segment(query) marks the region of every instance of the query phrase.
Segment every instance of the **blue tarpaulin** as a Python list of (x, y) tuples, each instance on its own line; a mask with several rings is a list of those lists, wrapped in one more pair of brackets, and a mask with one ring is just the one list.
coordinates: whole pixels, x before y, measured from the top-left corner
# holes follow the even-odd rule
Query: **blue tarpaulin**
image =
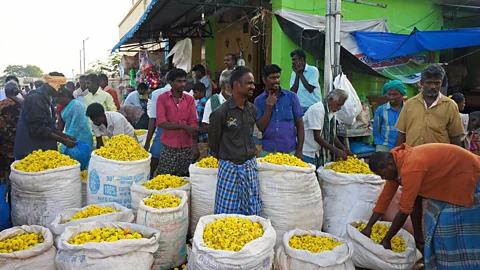
[(419, 31), (416, 29), (409, 35), (401, 34), (374, 32), (358, 32), (352, 33), (362, 51), (369, 57), (376, 59), (384, 59), (402, 56), (413, 55), (423, 52), (466, 47), (480, 45), (480, 28), (465, 28), (465, 29), (430, 31)]

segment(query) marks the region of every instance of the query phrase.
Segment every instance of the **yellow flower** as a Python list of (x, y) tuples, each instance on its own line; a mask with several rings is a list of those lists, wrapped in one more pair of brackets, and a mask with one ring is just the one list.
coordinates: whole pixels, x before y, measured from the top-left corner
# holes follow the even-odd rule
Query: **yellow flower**
[(175, 176), (168, 174), (161, 174), (150, 180), (142, 184), (142, 186), (143, 186), (150, 190), (161, 190), (171, 188), (177, 188), (185, 185), (189, 182), (188, 181), (181, 177)]
[(136, 232), (131, 232), (129, 228), (124, 230), (119, 228), (97, 228), (87, 232), (83, 232), (75, 236), (68, 240), (68, 243), (75, 245), (80, 245), (84, 244), (88, 242), (113, 242), (121, 240), (130, 240), (139, 239), (143, 237), (140, 233)]
[(109, 207), (102, 207), (95, 205), (89, 205), (87, 209), (77, 212), (68, 222), (75, 220), (87, 218), (89, 217), (101, 215), (121, 211), (117, 209), (113, 209)]
[(13, 166), (17, 170), (25, 172), (38, 172), (57, 168), (66, 166), (70, 166), (79, 163), (75, 160), (66, 155), (61, 154), (57, 151), (53, 150), (41, 151), (43, 150), (36, 150), (20, 161)]
[(81, 180), (84, 181), (86, 181), (88, 177), (88, 171), (86, 170), (82, 171), (81, 170), (80, 177), (81, 175)]
[[(375, 224), (372, 228), (372, 232), (370, 236), (370, 237), (376, 244), (380, 244), (382, 240), (383, 240), (389, 229), (389, 227), (385, 224)], [(391, 242), (392, 251), (397, 253), (406, 251), (406, 243), (404, 239), (397, 235), (396, 235), (391, 239), (390, 243)], [(362, 231), (366, 226), (367, 225), (363, 223), (356, 228), (360, 231)]]
[(145, 134), (148, 132), (145, 130), (135, 130), (134, 132), (136, 136), (140, 136)]
[(307, 250), (313, 253), (317, 253), (325, 251), (332, 250), (336, 247), (342, 245), (343, 243), (332, 238), (334, 237), (305, 235), (300, 236), (296, 236), (296, 235), (289, 239), (289, 244), (291, 248), (302, 250)]
[(266, 162), (278, 165), (286, 165), (300, 167), (309, 168), (310, 166), (309, 165), (298, 158), (294, 156), (292, 156), (288, 154), (283, 153), (279, 153), (273, 154), (271, 153), (269, 154), (263, 158), (259, 158), (257, 162)]
[(224, 217), (213, 222), (207, 225), (204, 230), (203, 239), (206, 247), (218, 250), (240, 251), (244, 245), (262, 236), (264, 232), (262, 225), (256, 222), (253, 222), (246, 218)]
[(218, 168), (219, 164), (218, 160), (214, 157), (212, 156), (203, 159), (196, 163), (197, 168), (198, 167), (205, 168)]
[(368, 165), (363, 161), (358, 159), (356, 155), (348, 156), (347, 160), (340, 160), (336, 162), (334, 162), (324, 167), (326, 168), (323, 169), (329, 169), (340, 173), (351, 174), (374, 174), (370, 169)]
[(105, 143), (103, 147), (94, 151), (96, 155), (103, 157), (103, 158), (120, 161), (133, 161), (146, 159), (149, 155), (147, 151), (133, 138), (129, 136), (124, 134), (120, 134), (111, 138)]
[(28, 249), (33, 247), (44, 242), (43, 235), (35, 233), (26, 233), (22, 234), (19, 234), (11, 238), (5, 239), (0, 242), (0, 253), (9, 253)]
[(173, 208), (178, 206), (181, 202), (181, 198), (179, 198), (170, 194), (153, 194), (148, 197), (144, 199), (143, 200), (144, 204), (148, 206), (159, 209), (169, 208)]

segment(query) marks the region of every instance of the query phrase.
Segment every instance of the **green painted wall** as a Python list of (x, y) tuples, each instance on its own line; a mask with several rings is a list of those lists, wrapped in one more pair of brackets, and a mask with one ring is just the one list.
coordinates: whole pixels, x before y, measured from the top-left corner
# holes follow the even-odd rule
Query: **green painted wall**
[[(215, 45), (216, 47), (214, 38), (209, 38), (205, 39), (205, 52), (206, 64), (208, 68), (211, 72), (211, 79), (214, 80), (215, 78), (215, 69), (216, 71), (215, 62), (216, 52)], [(216, 33), (215, 28), (215, 19), (209, 16), (208, 21), (210, 22), (213, 34), (214, 33)]]
[[(371, 2), (382, 4), (386, 4), (388, 8), (384, 8), (342, 1), (342, 12), (344, 20), (362, 20), (386, 18), (390, 31), (394, 33), (407, 34), (411, 32), (415, 26), (421, 30), (440, 30), (443, 24), (442, 15), (442, 8), (435, 5), (441, 0), (368, 0)], [(272, 62), (280, 65), (283, 69), (281, 86), (285, 88), (289, 88), (289, 80), (291, 72), (291, 62), (289, 53), (298, 47), (282, 31), (278, 23), (274, 18), (272, 24)], [(272, 6), (273, 10), (286, 9), (317, 15), (324, 16), (326, 11), (326, 4), (324, 0), (272, 0)], [(352, 83), (359, 95), (366, 94), (364, 95), (380, 93), (382, 87), (386, 80), (380, 77), (371, 76), (364, 74), (354, 73), (352, 76)], [(310, 64), (315, 64), (315, 59), (309, 54), (306, 61)], [(409, 96), (413, 95), (415, 91), (413, 87), (409, 87), (408, 94)]]

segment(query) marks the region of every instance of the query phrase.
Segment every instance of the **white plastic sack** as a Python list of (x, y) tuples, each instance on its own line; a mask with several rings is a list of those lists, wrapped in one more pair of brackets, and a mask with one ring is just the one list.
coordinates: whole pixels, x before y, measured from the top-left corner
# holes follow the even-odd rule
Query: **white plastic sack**
[(372, 214), (373, 209), (383, 188), (385, 181), (379, 176), (375, 175), (353, 174), (338, 173), (332, 170), (326, 170), (320, 167), (317, 171), (324, 199), (323, 204), (324, 216), (323, 231), (342, 238), (345, 233), (347, 223), (358, 220), (369, 219)]
[(201, 217), (214, 214), (214, 209), (216, 192), (218, 169), (216, 168), (205, 168), (197, 167), (196, 164), (192, 164), (189, 168), (191, 189), (191, 208), (190, 231), (191, 235), (195, 232), (198, 222)]
[[(188, 269), (195, 270), (239, 269), (246, 270), (270, 270), (272, 266), (274, 258), (274, 248), (276, 237), (275, 231), (269, 220), (256, 216), (231, 215), (223, 214), (215, 215), (205, 216), (200, 219), (194, 235), (192, 251), (188, 264)], [(220, 250), (216, 250), (206, 247), (203, 238), (204, 228), (209, 224), (216, 220), (225, 217), (236, 217), (247, 218), (253, 222), (258, 222), (263, 226), (264, 230), (263, 236), (248, 243), (238, 252)]]
[(260, 195), (263, 203), (262, 212), (262, 217), (270, 220), (277, 234), (277, 238), (276, 247), (281, 244), (282, 238), (286, 232), (296, 228), (308, 230), (321, 230), (323, 221), (323, 212), (322, 195), (315, 172), (315, 166), (313, 165), (309, 168), (304, 168), (293, 166), (281, 165), (277, 165), (265, 162), (259, 162), (258, 164), (260, 183)]
[(88, 205), (82, 208), (76, 208), (68, 209), (59, 214), (51, 223), (49, 227), (55, 237), (59, 236), (64, 232), (66, 227), (71, 226), (76, 226), (84, 223), (96, 221), (107, 222), (133, 222), (134, 218), (133, 211), (127, 208), (116, 203), (108, 203), (98, 204), (98, 206), (103, 207), (109, 207), (115, 210), (119, 210), (119, 212), (115, 212), (72, 221), (69, 221), (77, 212), (88, 209)]
[(144, 146), (147, 138), (148, 132), (148, 131), (149, 130), (140, 129), (138, 130), (146, 131), (147, 133), (146, 133), (142, 135), (138, 135), (137, 138), (137, 139), (139, 143), (142, 147)]
[(161, 232), (161, 237), (159, 243), (159, 247), (157, 251), (154, 255), (154, 262), (152, 268), (154, 270), (172, 269), (177, 266), (181, 265), (186, 262), (187, 257), (186, 250), (186, 239), (188, 231), (188, 199), (186, 191), (177, 190), (175, 191), (166, 192), (169, 194), (181, 198), (181, 203), (176, 208), (156, 209), (145, 205), (143, 201), (140, 201), (136, 222), (138, 225), (143, 225), (157, 229)]
[(81, 189), (80, 164), (77, 164), (39, 172), (23, 172), (15, 169), (14, 166), (18, 161), (12, 163), (10, 176), (11, 182), (11, 189), (12, 209), (11, 213), (13, 225), (38, 225), (47, 227), (57, 214), (69, 208), (77, 208), (81, 207)]
[[(354, 252), (354, 248), (352, 243), (343, 239), (320, 231), (295, 229), (284, 234), (281, 244), (276, 251), (275, 260), (275, 270), (295, 270), (299, 269), (306, 270), (354, 270), (355, 268), (351, 259)], [(295, 235), (299, 236), (306, 235), (331, 237), (338, 241), (344, 242), (343, 244), (334, 248), (333, 250), (315, 253), (305, 250), (300, 250), (289, 247), (289, 240)]]
[[(405, 240), (407, 248), (404, 252), (398, 253), (386, 249), (381, 245), (377, 244), (372, 240), (364, 235), (354, 227), (353, 224), (347, 224), (347, 226), (345, 238), (353, 243), (355, 250), (354, 254), (352, 258), (355, 266), (374, 270), (395, 269), (412, 269), (415, 264), (417, 255), (414, 237), (409, 233), (401, 228), (397, 235)], [(377, 222), (377, 224), (386, 224), (391, 227), (391, 222)], [(361, 223), (366, 223), (368, 222), (362, 219)]]
[(81, 186), (82, 192), (81, 190), (82, 197), (81, 195), (82, 201), (81, 206), (83, 207), (87, 205), (87, 182), (86, 180), (84, 181), (80, 181), (82, 182)]
[[(153, 254), (158, 248), (158, 242), (160, 238), (160, 233), (158, 230), (135, 224), (120, 222), (91, 222), (73, 226), (67, 227), (62, 235), (57, 240), (57, 244), (58, 250), (55, 259), (57, 270), (91, 269), (106, 270), (150, 270), (153, 263)], [(120, 228), (124, 230), (128, 228), (133, 232), (138, 232), (142, 234), (144, 238), (132, 240), (121, 240), (113, 242), (100, 242), (102, 243), (89, 242), (82, 245), (73, 245), (68, 243), (69, 239), (83, 232), (89, 231), (98, 228)]]
[(0, 269), (4, 270), (18, 269), (27, 270), (31, 269), (42, 270), (55, 270), (55, 258), (56, 250), (53, 244), (53, 237), (51, 232), (46, 228), (41, 226), (33, 225), (29, 226), (25, 225), (23, 226), (15, 227), (1, 231), (0, 234), (0, 240), (11, 238), (19, 234), (30, 233), (37, 233), (43, 235), (44, 239), (44, 243), (42, 243), (29, 249), (10, 253), (0, 253)]
[(346, 75), (342, 73), (342, 74), (337, 76), (334, 81), (334, 88), (343, 90), (348, 93), (348, 97), (346, 101), (342, 107), (341, 110), (336, 113), (336, 119), (341, 123), (348, 125), (352, 125), (356, 122), (356, 117), (359, 115), (363, 108), (360, 100), (354, 88), (348, 79)]
[[(190, 191), (191, 187), (190, 182), (185, 185), (177, 188), (172, 188), (161, 190), (150, 190), (140, 184), (134, 183), (132, 185), (130, 189), (131, 191), (132, 205), (132, 209), (133, 209), (135, 213), (139, 208), (140, 201), (152, 194), (156, 194), (167, 193), (171, 191), (180, 190), (185, 191), (187, 194), (187, 198), (190, 198)], [(189, 178), (184, 178), (188, 181), (189, 181)]]
[(118, 161), (106, 159), (95, 154), (93, 151), (91, 157), (88, 170), (87, 199), (87, 205), (109, 202), (115, 202), (128, 208), (132, 208), (130, 188), (133, 183), (141, 184), (149, 179), (150, 175), (150, 167), (151, 153), (146, 159), (137, 161)]

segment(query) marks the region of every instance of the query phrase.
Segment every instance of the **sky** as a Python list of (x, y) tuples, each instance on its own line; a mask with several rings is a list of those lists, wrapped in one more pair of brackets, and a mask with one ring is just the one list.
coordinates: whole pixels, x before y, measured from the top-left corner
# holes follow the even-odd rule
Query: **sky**
[(89, 38), (85, 43), (87, 70), (89, 64), (99, 60), (106, 61), (111, 50), (120, 39), (118, 25), (132, 6), (132, 0), (0, 0), (0, 75), (7, 65), (37, 65), (46, 73), (54, 71), (62, 72), (68, 77), (72, 77), (72, 68), (75, 74), (80, 73), (80, 51), (84, 39)]

